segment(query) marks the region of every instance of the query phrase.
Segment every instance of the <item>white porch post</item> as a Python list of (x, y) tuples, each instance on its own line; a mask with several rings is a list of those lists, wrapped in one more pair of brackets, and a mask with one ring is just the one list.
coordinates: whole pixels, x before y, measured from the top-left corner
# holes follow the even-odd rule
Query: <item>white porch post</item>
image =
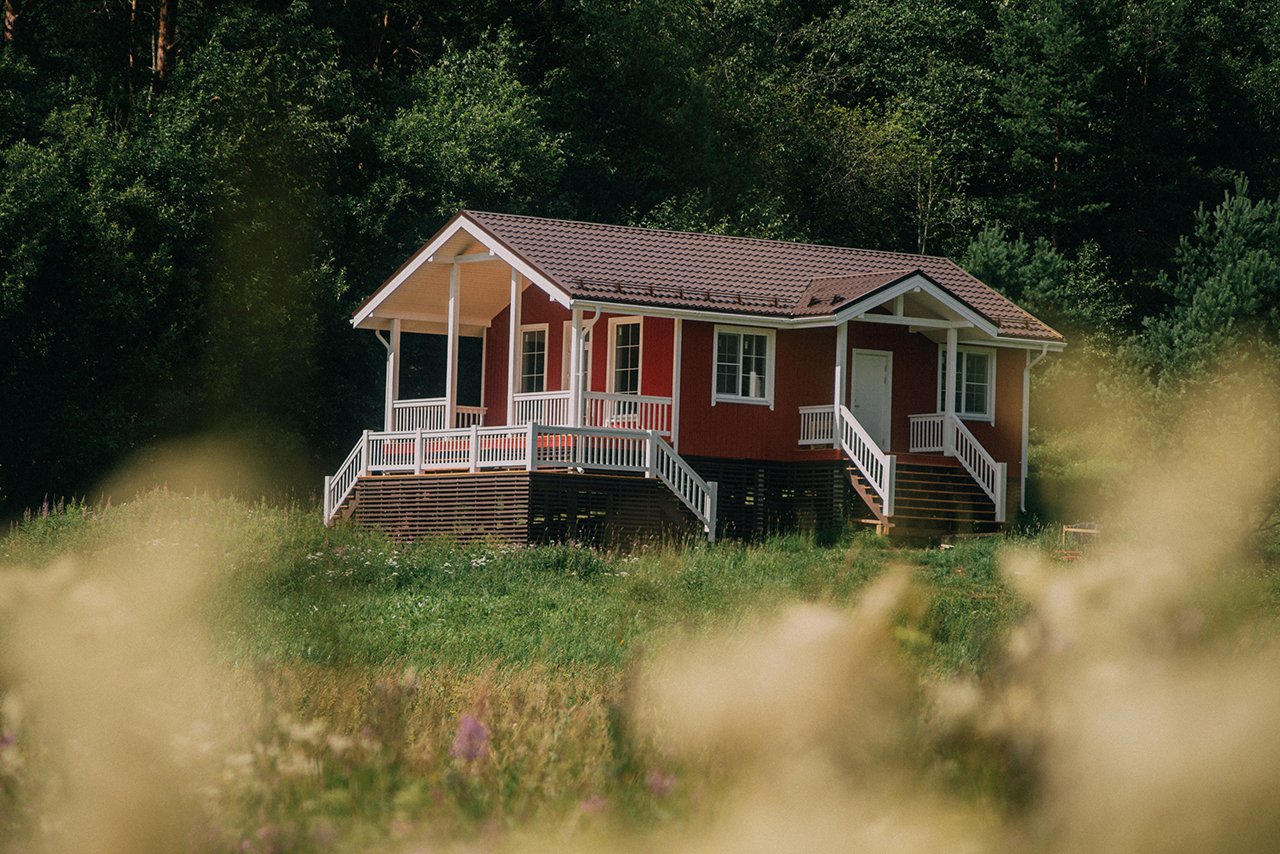
[(833, 432), (832, 437), (833, 444), (839, 445), (839, 427), (841, 415), (841, 409), (846, 403), (848, 344), (848, 321), (837, 326), (837, 342), (836, 347), (834, 405), (832, 427)]
[(389, 432), (395, 430), (395, 421), (394, 402), (398, 399), (399, 387), (401, 336), (402, 327), (400, 318), (394, 318), (391, 323), (390, 338), (387, 349), (384, 429)]
[(582, 427), (582, 405), (583, 401), (582, 390), (582, 328), (583, 313), (581, 309), (575, 308), (572, 313), (571, 337), (570, 342), (569, 415), (570, 426), (576, 427)]
[(672, 448), (674, 452), (679, 453), (680, 390), (682, 358), (682, 318), (674, 318), (673, 351), (672, 398), (671, 430)]
[(445, 429), (454, 429), (456, 425), (456, 411), (458, 360), (458, 334), (460, 275), (461, 266), (455, 262), (450, 269), (450, 287), (448, 309), (445, 406)]
[(515, 416), (515, 396), (519, 387), (521, 348), (520, 326), (521, 322), (521, 277), (514, 267), (511, 269), (510, 288), (510, 301), (509, 320), (510, 324), (507, 403), (507, 412), (506, 423), (511, 426), (517, 423)]
[(955, 384), (957, 349), (957, 330), (953, 327), (947, 328), (944, 393), (944, 405), (943, 410), (947, 417), (944, 420), (944, 454), (954, 457), (955, 439), (954, 421), (955, 409), (955, 397), (956, 389)]

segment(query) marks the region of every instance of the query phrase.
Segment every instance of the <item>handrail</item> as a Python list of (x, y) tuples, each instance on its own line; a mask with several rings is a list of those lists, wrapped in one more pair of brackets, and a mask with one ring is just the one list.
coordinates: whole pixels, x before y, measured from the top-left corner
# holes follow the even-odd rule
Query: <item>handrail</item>
[(715, 541), (718, 495), (718, 483), (704, 481), (659, 435), (657, 431), (650, 430), (650, 446), (654, 451), (651, 469), (703, 523), (710, 543)]
[(846, 406), (840, 405), (839, 439), (842, 450), (849, 457), (883, 502), (883, 516), (893, 516), (894, 506), (894, 483), (896, 471), (896, 457), (883, 453)]
[(995, 522), (1005, 522), (1005, 497), (1007, 478), (1007, 464), (996, 462), (977, 440), (959, 418), (952, 414), (948, 414), (951, 429), (954, 437), (951, 442), (952, 452), (993, 502), (995, 506)]
[(325, 476), (323, 522), (328, 526), (339, 509), (353, 491), (359, 475), (365, 471), (364, 456), (369, 431), (365, 431), (334, 476)]

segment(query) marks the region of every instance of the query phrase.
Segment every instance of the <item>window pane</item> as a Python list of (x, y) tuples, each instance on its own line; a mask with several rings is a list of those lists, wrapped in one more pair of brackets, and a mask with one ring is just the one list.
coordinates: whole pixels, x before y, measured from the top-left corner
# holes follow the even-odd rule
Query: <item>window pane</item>
[(984, 415), (988, 413), (987, 401), (988, 354), (972, 353), (964, 353), (965, 376), (964, 391), (964, 413), (974, 415)]
[(527, 330), (522, 333), (521, 369), (521, 380), (520, 385), (522, 393), (532, 393), (545, 391), (546, 330)]
[(716, 390), (717, 394), (730, 395), (738, 395), (739, 358), (741, 343), (741, 336), (735, 333), (720, 332), (718, 336), (717, 349), (717, 363)]
[(744, 335), (742, 339), (743, 352), (742, 363), (742, 397), (765, 398), (765, 384), (767, 341), (766, 336)]
[(627, 323), (615, 325), (614, 376), (614, 392), (618, 393), (639, 394), (640, 354), (640, 323)]

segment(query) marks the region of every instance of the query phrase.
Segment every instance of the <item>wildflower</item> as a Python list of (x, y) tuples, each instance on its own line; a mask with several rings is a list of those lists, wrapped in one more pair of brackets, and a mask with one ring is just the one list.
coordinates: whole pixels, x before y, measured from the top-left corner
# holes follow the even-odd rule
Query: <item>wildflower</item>
[(663, 798), (670, 794), (676, 783), (676, 778), (675, 774), (663, 774), (659, 769), (654, 769), (650, 774), (647, 780), (647, 784), (650, 791), (657, 797)]
[(450, 751), (452, 757), (468, 762), (483, 758), (488, 754), (489, 732), (486, 727), (470, 714), (463, 716)]

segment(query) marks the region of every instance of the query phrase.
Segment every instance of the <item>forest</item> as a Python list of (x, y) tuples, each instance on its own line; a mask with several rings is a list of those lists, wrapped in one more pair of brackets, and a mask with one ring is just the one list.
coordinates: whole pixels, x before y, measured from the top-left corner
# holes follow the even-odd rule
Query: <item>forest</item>
[[(1203, 388), (1229, 383), (1247, 361), (1275, 388), (1280, 351), (1280, 19), (1271, 0), (382, 0), (7, 0), (0, 63), (0, 518), (12, 518), (47, 497), (89, 495), (121, 461), (158, 442), (202, 433), (236, 437), (281, 462), (302, 497), (381, 413), (383, 349), (347, 324), (354, 307), (461, 207), (949, 256), (1068, 335), (1069, 353), (1037, 377), (1037, 400), (1074, 388), (1097, 412), (1136, 406), (1146, 433), (1157, 437), (1163, 413)], [(1047, 419), (1034, 435), (1041, 472), (1106, 479), (1079, 466), (1081, 429)]]

